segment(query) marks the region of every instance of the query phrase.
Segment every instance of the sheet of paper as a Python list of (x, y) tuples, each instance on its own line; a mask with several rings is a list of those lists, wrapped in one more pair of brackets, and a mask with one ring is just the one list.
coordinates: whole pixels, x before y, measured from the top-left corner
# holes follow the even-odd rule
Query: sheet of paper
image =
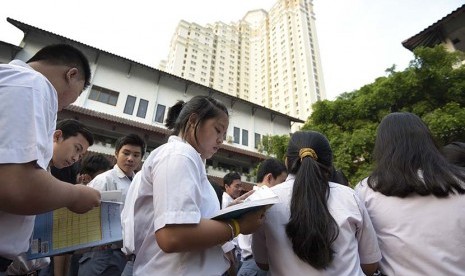
[(77, 214), (70, 211), (66, 208), (63, 208), (36, 216), (34, 230), (31, 242), (31, 246), (27, 255), (28, 259), (32, 259), (55, 255), (73, 251), (79, 249), (102, 245), (120, 241), (122, 241), (122, 233), (120, 211), (122, 207), (120, 203), (108, 202), (102, 202), (101, 206), (94, 209), (84, 214)]

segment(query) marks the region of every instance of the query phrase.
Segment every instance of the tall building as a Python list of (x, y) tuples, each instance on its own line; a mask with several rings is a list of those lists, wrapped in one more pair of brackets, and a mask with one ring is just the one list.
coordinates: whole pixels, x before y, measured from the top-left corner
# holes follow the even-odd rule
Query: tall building
[(312, 0), (278, 0), (269, 12), (262, 10), (249, 11), (241, 20), (228, 24), (218, 22), (204, 26), (184, 21), (180, 22), (172, 39), (168, 59), (160, 64), (160, 69), (206, 86), (291, 116), (306, 120), (311, 113), (311, 104), (326, 98), (316, 31)]

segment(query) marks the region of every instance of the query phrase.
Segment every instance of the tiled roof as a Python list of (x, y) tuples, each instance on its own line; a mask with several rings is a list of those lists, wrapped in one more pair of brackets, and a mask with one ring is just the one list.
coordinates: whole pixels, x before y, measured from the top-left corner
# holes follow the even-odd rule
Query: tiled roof
[(464, 4), (441, 19), (429, 26), (419, 33), (403, 41), (402, 44), (404, 47), (412, 51), (417, 47), (421, 45), (433, 45), (437, 44), (441, 42), (441, 37), (439, 37), (438, 29), (445, 23), (449, 20), (458, 15), (465, 12), (465, 4)]
[(108, 121), (118, 123), (135, 127), (145, 130), (147, 130), (162, 134), (169, 135), (171, 132), (167, 129), (148, 124), (143, 123), (128, 119), (112, 115), (81, 107), (74, 105), (69, 106), (64, 109), (67, 110), (81, 114), (82, 114)]
[[(135, 127), (145, 130), (151, 131), (162, 134), (167, 135), (171, 134), (170, 130), (152, 125), (112, 115), (92, 110), (74, 105), (71, 105), (65, 108), (65, 110), (85, 115), (112, 122), (118, 123)], [(266, 160), (267, 156), (257, 152), (250, 151), (232, 146), (227, 144), (222, 144), (220, 150), (223, 150), (236, 153), (255, 158), (259, 160)]]

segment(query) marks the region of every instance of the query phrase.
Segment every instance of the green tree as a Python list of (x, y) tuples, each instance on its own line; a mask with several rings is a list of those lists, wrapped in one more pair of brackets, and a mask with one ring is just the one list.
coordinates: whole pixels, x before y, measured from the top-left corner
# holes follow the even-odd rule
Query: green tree
[(275, 157), (280, 160), (284, 160), (289, 140), (289, 135), (265, 135), (262, 139), (263, 150), (267, 155)]
[(303, 127), (304, 130), (316, 130), (327, 136), (333, 149), (335, 166), (344, 171), (353, 186), (369, 174), (372, 167), (372, 154), (377, 126), (382, 118), (389, 113), (399, 111), (411, 112), (420, 116), (430, 128), (440, 146), (452, 141), (465, 140), (465, 68), (459, 65), (463, 59), (463, 55), (459, 53), (450, 53), (441, 46), (433, 48), (419, 48), (414, 51), (415, 57), (404, 71), (398, 72), (394, 65), (386, 70), (388, 75), (379, 77), (373, 83), (368, 84), (353, 92), (344, 93), (333, 101), (324, 100), (316, 103), (312, 106), (313, 112)]

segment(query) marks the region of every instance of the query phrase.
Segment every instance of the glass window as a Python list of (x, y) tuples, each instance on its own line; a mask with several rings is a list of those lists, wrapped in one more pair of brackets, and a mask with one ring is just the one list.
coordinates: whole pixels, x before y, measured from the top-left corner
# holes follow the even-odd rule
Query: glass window
[(240, 129), (236, 127), (234, 127), (233, 133), (234, 139), (234, 143), (235, 143), (239, 144), (240, 142)]
[(261, 144), (261, 135), (257, 133), (255, 133), (255, 149), (258, 149), (260, 144)]
[(138, 117), (145, 118), (147, 110), (148, 105), (148, 101), (143, 99), (140, 99), (137, 114)]
[(242, 145), (248, 146), (248, 130), (244, 130), (243, 128), (242, 133)]
[(129, 95), (128, 94), (127, 100), (124, 109), (123, 113), (132, 115), (134, 110), (136, 99), (136, 97)]
[(117, 92), (101, 87), (95, 85), (91, 87), (91, 91), (89, 95), (89, 99), (101, 102), (107, 104), (111, 105), (116, 106), (119, 95), (119, 92)]
[(166, 106), (159, 104), (157, 106), (155, 118), (155, 122), (162, 123), (163, 123), (164, 119), (165, 112)]

